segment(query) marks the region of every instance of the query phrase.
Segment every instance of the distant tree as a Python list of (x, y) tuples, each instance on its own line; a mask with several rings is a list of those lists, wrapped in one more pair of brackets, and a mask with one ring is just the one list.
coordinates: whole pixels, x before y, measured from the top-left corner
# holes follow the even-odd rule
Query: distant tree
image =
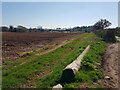
[(62, 28), (56, 28), (56, 30), (60, 30)]
[(27, 28), (23, 26), (19, 25), (17, 27), (17, 32), (28, 32)]
[(16, 32), (18, 32), (16, 27), (15, 29), (14, 27), (13, 31)]
[(80, 31), (81, 28), (79, 26), (73, 27), (72, 31), (73, 30), (74, 31)]
[(11, 25), (10, 24), (9, 29), (13, 29), (13, 26)]
[(28, 32), (32, 32), (34, 30), (30, 27), (28, 30)]
[(14, 28), (11, 24), (9, 27), (9, 31), (12, 32), (14, 32)]
[(94, 24), (94, 27), (97, 29), (105, 29), (105, 28), (110, 26), (111, 25), (111, 21), (110, 23), (109, 21), (105, 19), (102, 19), (100, 20)]
[(9, 31), (8, 27), (4, 26), (2, 27), (0, 28), (2, 28), (2, 32), (9, 32)]

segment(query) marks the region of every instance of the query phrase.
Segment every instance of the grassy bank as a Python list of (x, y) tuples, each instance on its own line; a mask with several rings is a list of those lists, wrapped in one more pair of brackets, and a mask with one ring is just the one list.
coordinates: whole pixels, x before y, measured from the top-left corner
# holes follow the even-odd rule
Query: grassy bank
[[(74, 41), (53, 51), (49, 53), (39, 56), (35, 55), (28, 57), (25, 58), (25, 60), (33, 60), (24, 64), (20, 65), (10, 69), (3, 72), (3, 88), (7, 88), (14, 87), (26, 84), (29, 80), (30, 81), (32, 77), (35, 81), (32, 82), (36, 84), (35, 88), (36, 87), (43, 88), (50, 87), (56, 84), (59, 80), (61, 76), (62, 71), (65, 67), (67, 65), (73, 61), (85, 48), (88, 44), (90, 44), (92, 39), (94, 38), (94, 34), (91, 33), (87, 33), (80, 35), (77, 40)], [(45, 73), (45, 75), (41, 75), (41, 73)], [(39, 77), (36, 76), (39, 75)]]
[[(85, 88), (85, 85), (90, 88), (90, 87), (92, 88), (94, 87), (91, 87), (92, 83), (93, 83), (95, 82), (103, 77), (102, 72), (100, 66), (100, 64), (102, 60), (101, 56), (103, 55), (105, 51), (104, 46), (105, 48), (105, 43), (99, 39), (96, 39), (91, 45), (90, 49), (88, 53), (84, 58), (82, 61), (82, 64), (80, 69), (78, 73), (76, 74), (75, 79), (73, 83), (65, 84), (64, 87), (67, 88), (82, 88), (83, 84)], [(95, 89), (97, 86), (94, 86)]]

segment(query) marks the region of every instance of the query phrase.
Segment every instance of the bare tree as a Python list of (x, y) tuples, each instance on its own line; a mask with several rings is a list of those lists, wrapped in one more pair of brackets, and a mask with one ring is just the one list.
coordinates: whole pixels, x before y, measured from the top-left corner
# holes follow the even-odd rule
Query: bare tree
[(112, 23), (105, 19), (102, 19), (100, 20), (94, 24), (94, 27), (97, 29), (105, 29), (105, 28), (110, 26)]

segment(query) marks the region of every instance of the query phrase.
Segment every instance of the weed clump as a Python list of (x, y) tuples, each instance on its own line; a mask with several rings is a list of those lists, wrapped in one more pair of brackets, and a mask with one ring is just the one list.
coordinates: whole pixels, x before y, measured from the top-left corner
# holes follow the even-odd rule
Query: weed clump
[(83, 72), (81, 71), (77, 72), (77, 73), (75, 77), (76, 81), (79, 82), (85, 82), (91, 79), (90, 78), (90, 77)]
[(103, 41), (108, 42), (115, 43), (117, 41), (115, 37), (115, 35), (119, 34), (115, 32), (117, 31), (113, 29), (107, 29), (105, 30), (95, 30), (94, 33), (99, 37), (103, 39)]

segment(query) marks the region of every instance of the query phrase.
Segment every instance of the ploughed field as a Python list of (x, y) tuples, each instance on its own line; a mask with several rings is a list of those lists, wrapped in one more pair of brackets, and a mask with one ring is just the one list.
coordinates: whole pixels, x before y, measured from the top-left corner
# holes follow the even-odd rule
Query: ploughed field
[(59, 44), (64, 41), (67, 40), (71, 39), (73, 37), (82, 34), (80, 33), (37, 33), (39, 32), (35, 33), (23, 33), (7, 32), (2, 32), (2, 58), (5, 59), (16, 59), (20, 58), (21, 54), (24, 52), (30, 52), (36, 50), (41, 49), (47, 46), (51, 46)]

